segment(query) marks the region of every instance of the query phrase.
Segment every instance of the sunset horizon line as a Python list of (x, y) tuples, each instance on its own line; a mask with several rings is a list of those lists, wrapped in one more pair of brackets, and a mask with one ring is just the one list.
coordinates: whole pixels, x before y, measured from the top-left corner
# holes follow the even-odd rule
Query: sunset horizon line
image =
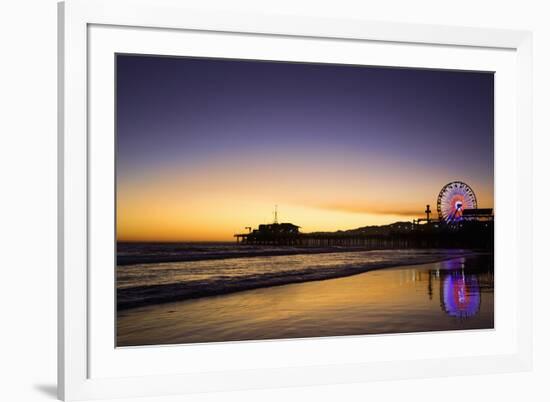
[[(196, 244), (205, 243), (230, 243), (234, 241), (226, 238), (204, 240), (180, 239), (145, 239), (147, 238), (134, 239), (122, 238), (120, 239), (116, 238), (117, 243), (198, 243)], [(369, 224), (348, 229), (328, 230), (318, 230), (306, 232), (300, 232), (304, 234), (321, 233), (333, 233), (351, 231), (368, 227), (380, 227), (389, 226), (400, 223), (408, 223), (412, 224), (413, 222), (409, 220), (397, 220), (389, 223), (381, 224)], [(290, 220), (283, 220), (278, 223), (295, 223)], [(272, 222), (268, 223), (261, 223), (256, 226), (266, 224), (272, 224), (276, 222)], [(245, 230), (247, 227), (243, 227)]]

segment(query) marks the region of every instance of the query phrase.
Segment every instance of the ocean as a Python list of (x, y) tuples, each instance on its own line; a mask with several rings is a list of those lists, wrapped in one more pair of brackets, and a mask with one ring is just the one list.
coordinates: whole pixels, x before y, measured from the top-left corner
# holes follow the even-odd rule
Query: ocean
[(118, 265), (116, 273), (117, 306), (120, 310), (155, 304), (233, 293), (246, 290), (348, 276), (372, 270), (395, 266), (422, 264), (476, 255), (474, 251), (464, 250), (418, 249), (412, 250), (367, 250), (343, 248), (297, 248), (266, 246), (262, 247), (237, 245), (231, 243), (120, 243), (117, 248)]

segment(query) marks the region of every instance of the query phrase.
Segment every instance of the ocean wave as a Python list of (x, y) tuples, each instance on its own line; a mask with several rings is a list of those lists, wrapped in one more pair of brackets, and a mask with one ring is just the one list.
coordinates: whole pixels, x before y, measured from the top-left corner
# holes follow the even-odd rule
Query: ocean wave
[(233, 243), (229, 245), (225, 243), (208, 245), (194, 244), (148, 244), (144, 245), (138, 244), (123, 244), (118, 244), (117, 257), (117, 265), (120, 266), (142, 264), (152, 264), (177, 262), (213, 260), (249, 257), (260, 257), (330, 253), (343, 251), (347, 252), (360, 250), (365, 251), (365, 247), (348, 247), (344, 249), (340, 247), (297, 247), (253, 246), (239, 245), (237, 248)]
[(121, 310), (154, 304), (220, 295), (247, 290), (349, 276), (378, 269), (400, 266), (431, 263), (477, 255), (475, 252), (463, 250), (387, 250), (383, 251), (336, 253), (328, 253), (321, 255), (260, 256), (213, 261), (148, 264), (117, 267), (117, 308)]

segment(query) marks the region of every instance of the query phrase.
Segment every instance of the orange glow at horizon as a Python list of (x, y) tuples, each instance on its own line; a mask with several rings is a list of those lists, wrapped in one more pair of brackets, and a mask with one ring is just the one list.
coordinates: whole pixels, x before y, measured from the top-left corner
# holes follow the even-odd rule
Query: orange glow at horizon
[[(426, 204), (431, 204), (435, 213), (435, 199), (441, 187), (448, 181), (448, 172), (430, 173), (430, 180), (424, 180), (428, 172), (421, 172), (375, 161), (355, 160), (338, 158), (339, 165), (291, 158), (285, 165), (276, 160), (258, 161), (220, 161), (206, 165), (197, 164), (190, 169), (177, 166), (164, 167), (142, 174), (135, 174), (117, 182), (117, 241), (233, 241), (233, 234), (246, 232), (245, 227), (256, 228), (259, 224), (272, 222), (274, 204), (279, 205), (279, 222), (290, 222), (300, 226), (302, 232), (347, 230), (369, 225), (381, 225), (423, 217)], [(487, 190), (472, 178), (465, 181), (471, 184), (478, 197), (479, 207), (492, 207), (492, 189)]]

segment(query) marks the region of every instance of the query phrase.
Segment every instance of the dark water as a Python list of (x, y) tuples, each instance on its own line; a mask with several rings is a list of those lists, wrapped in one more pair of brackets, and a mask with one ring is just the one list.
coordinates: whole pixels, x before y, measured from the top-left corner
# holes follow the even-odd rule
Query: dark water
[(160, 243), (131, 243), (119, 242), (117, 245), (117, 266), (150, 263), (176, 262), (232, 258), (246, 256), (262, 256), (285, 255), (309, 253), (315, 253), (328, 250), (315, 248), (307, 249), (295, 247), (260, 246), (246, 245), (243, 244), (237, 245), (233, 242)]
[[(117, 345), (121, 346), (250, 340), (389, 333), (494, 328), (493, 262), (492, 256), (463, 252), (461, 256), (450, 255), (448, 260), (422, 263), (421, 258), (427, 258), (423, 251), (406, 250), (394, 261), (401, 261), (402, 257), (413, 252), (415, 265), (400, 264), (394, 268), (384, 268), (344, 277), (260, 288), (220, 295), (152, 305), (119, 311), (117, 321)], [(339, 267), (345, 270), (355, 257), (340, 252), (341, 256), (331, 256), (326, 264), (334, 269), (335, 260), (346, 260)], [(370, 251), (373, 261), (390, 257), (390, 251), (377, 255)], [(153, 283), (165, 277), (164, 273), (158, 277), (150, 276), (147, 280)], [(132, 288), (132, 281), (127, 278), (121, 285)], [(235, 275), (248, 275), (239, 270)], [(175, 272), (175, 280), (181, 280)], [(266, 270), (276, 269), (271, 265)]]

